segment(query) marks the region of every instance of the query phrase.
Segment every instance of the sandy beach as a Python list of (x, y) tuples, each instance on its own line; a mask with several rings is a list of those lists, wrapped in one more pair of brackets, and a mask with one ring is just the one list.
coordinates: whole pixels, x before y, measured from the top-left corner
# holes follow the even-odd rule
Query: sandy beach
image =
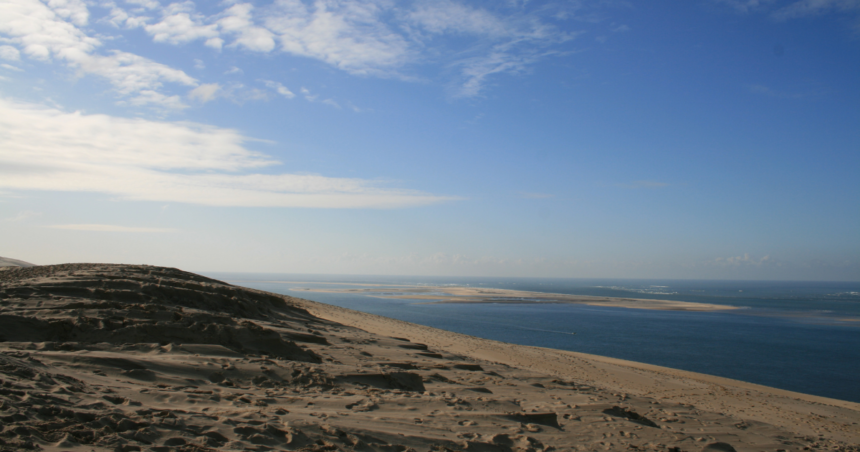
[[(514, 345), (467, 336), (296, 298), (247, 289), (171, 268), (100, 264), (69, 264), (8, 269), (0, 273), (0, 450), (92, 451), (333, 450), (382, 451), (535, 451), (566, 450), (747, 451), (860, 450), (860, 404), (796, 393), (717, 377), (579, 353)], [(455, 298), (532, 297), (504, 292), (470, 292), (448, 287)], [(630, 307), (643, 307), (640, 299), (619, 299)], [(646, 309), (696, 309), (658, 304)], [(613, 301), (584, 300), (575, 302), (608, 304)], [(423, 297), (430, 294), (413, 291), (406, 296)]]
[[(380, 285), (372, 288), (349, 289), (333, 288), (307, 288), (295, 287), (291, 290), (311, 292), (363, 294), (383, 298), (391, 298), (413, 300), (420, 300), (435, 303), (506, 303), (527, 304), (565, 303), (607, 307), (615, 307), (635, 309), (689, 311), (718, 311), (739, 309), (737, 307), (724, 305), (668, 300), (560, 294), (503, 289), (447, 286), (404, 286)], [(393, 291), (390, 287), (400, 287)], [(388, 293), (398, 292), (394, 295)]]

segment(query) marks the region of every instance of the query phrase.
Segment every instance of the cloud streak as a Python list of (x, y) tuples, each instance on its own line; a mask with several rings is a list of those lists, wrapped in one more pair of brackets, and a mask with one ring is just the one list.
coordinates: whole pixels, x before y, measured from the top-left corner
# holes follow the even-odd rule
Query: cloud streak
[(236, 131), (193, 123), (175, 123), (74, 113), (0, 100), (0, 188), (11, 190), (37, 190), (104, 193), (127, 200), (173, 202), (218, 206), (293, 207), (322, 208), (395, 208), (438, 203), (454, 199), (411, 190), (387, 188), (378, 182), (354, 178), (337, 178), (311, 174), (261, 173), (257, 171), (279, 164), (267, 155), (249, 150), (244, 145), (250, 140)]
[(99, 224), (65, 224), (63, 225), (54, 225), (46, 226), (46, 228), (78, 231), (99, 232), (110, 232), (133, 233), (167, 233), (176, 232), (176, 230), (171, 228), (130, 227), (126, 226)]

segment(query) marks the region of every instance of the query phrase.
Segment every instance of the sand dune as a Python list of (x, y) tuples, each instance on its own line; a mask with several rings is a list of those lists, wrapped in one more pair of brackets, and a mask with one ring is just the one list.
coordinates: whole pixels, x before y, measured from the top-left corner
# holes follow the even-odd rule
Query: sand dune
[(264, 450), (453, 451), (643, 450), (689, 451), (818, 450), (860, 451), (859, 404), (787, 392), (720, 378), (594, 356), (493, 342), (304, 300), (245, 289), (174, 269), (144, 266), (69, 264), (0, 271), (0, 446), (1, 450), (160, 451)]
[(33, 264), (15, 259), (7, 258), (0, 256), (0, 269), (6, 269), (16, 267), (31, 267), (35, 265)]

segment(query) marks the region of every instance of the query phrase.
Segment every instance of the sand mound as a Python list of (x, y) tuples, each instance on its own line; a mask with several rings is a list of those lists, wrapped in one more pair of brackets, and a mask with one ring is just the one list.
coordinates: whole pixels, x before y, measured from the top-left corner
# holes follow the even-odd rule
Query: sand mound
[[(128, 344), (153, 342), (187, 344), (217, 344), (242, 354), (263, 354), (299, 361), (320, 362), (314, 353), (302, 349), (279, 333), (261, 326), (249, 319), (303, 322), (314, 320), (306, 311), (288, 306), (284, 298), (234, 287), (225, 283), (173, 269), (139, 266), (80, 264), (22, 268), (4, 272), (0, 278), (4, 282), (0, 297), (9, 312), (21, 308), (18, 315), (0, 315), (0, 340), (7, 342), (58, 342)], [(34, 310), (22, 308), (33, 306), (32, 299), (38, 299)]]
[(10, 258), (0, 257), (0, 269), (5, 270), (9, 268), (16, 267), (31, 267), (35, 265), (33, 264), (19, 260)]
[[(218, 450), (415, 451), (686, 450), (860, 450), (849, 442), (856, 438), (857, 409), (794, 401), (799, 410), (819, 416), (806, 422), (807, 430), (775, 426), (735, 411), (705, 409), (673, 400), (664, 394), (679, 390), (675, 381), (652, 384), (649, 395), (634, 396), (601, 386), (624, 380), (622, 373), (608, 373), (591, 360), (565, 364), (563, 352), (543, 351), (539, 359), (524, 359), (537, 349), (495, 343), (300, 300), (242, 288), (175, 269), (144, 266), (71, 264), (4, 270), (0, 280), (0, 450), (200, 452)], [(743, 398), (772, 410), (782, 401), (747, 390)], [(500, 350), (498, 359), (477, 359), (489, 349)], [(588, 382), (574, 381), (567, 375), (575, 372)], [(343, 323), (380, 331), (375, 334)], [(556, 364), (558, 372), (542, 370)]]

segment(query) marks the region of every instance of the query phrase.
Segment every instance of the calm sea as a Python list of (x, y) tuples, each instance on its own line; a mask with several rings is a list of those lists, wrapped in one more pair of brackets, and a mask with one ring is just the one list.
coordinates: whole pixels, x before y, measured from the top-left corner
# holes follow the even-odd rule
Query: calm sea
[[(335, 305), (465, 334), (518, 344), (546, 347), (595, 354), (721, 376), (794, 391), (851, 401), (860, 402), (860, 283), (815, 282), (654, 280), (416, 277), (400, 277), (238, 273), (207, 273), (212, 277), (235, 284)], [(420, 304), (411, 300), (383, 299), (367, 295), (296, 291), (295, 288), (367, 288), (359, 284), (448, 285), (496, 288), (568, 294), (664, 299), (730, 305), (744, 308), (727, 312), (673, 312), (558, 304)], [(385, 294), (397, 294), (397, 287), (385, 288)]]

